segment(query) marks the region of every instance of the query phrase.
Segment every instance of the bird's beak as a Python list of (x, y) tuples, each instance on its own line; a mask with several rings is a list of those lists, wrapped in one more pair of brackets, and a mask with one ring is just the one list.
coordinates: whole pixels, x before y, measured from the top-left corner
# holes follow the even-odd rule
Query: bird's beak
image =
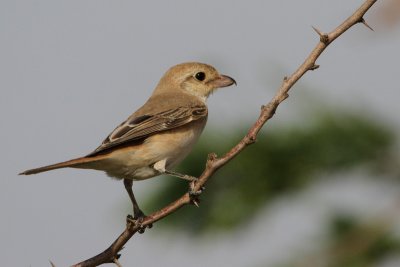
[(221, 75), (215, 79), (212, 80), (208, 82), (213, 88), (218, 88), (225, 87), (229, 86), (233, 84), (237, 85), (235, 80), (232, 78), (226, 75)]

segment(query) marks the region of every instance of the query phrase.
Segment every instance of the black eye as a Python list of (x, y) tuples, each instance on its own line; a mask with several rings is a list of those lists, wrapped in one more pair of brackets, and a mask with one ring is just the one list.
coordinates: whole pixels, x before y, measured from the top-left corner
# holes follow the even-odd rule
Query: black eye
[(199, 72), (195, 74), (195, 78), (200, 81), (204, 81), (204, 80), (206, 76), (204, 72)]

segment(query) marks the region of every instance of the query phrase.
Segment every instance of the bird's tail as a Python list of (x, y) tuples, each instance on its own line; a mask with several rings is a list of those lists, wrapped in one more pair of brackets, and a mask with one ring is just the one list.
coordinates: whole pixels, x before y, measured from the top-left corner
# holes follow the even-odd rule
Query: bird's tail
[(19, 175), (28, 175), (35, 174), (52, 170), (57, 169), (69, 167), (78, 168), (84, 168), (88, 164), (86, 163), (91, 163), (100, 159), (100, 157), (80, 157), (82, 158), (78, 158), (50, 165), (32, 169), (27, 170), (23, 172), (19, 173)]

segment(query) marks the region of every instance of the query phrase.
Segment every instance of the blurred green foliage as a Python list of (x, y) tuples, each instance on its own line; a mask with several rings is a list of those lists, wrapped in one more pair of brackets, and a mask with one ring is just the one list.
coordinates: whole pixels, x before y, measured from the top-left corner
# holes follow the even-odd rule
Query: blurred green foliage
[(332, 217), (330, 228), (330, 237), (324, 245), (311, 255), (304, 255), (300, 260), (298, 259), (291, 263), (287, 263), (279, 266), (292, 267), (355, 267), (384, 266), (380, 264), (388, 257), (400, 254), (400, 240), (397, 236), (393, 234), (393, 221), (389, 218), (382, 217), (367, 223), (363, 222), (356, 217), (348, 214), (337, 214)]
[[(268, 125), (268, 131), (260, 133), (256, 143), (249, 147), (215, 174), (207, 183), (205, 192), (202, 194), (200, 208), (185, 207), (180, 211), (175, 213), (166, 220), (162, 220), (158, 225), (165, 225), (195, 234), (199, 234), (205, 231), (227, 230), (242, 226), (256, 215), (257, 211), (277, 195), (300, 189), (317, 179), (326, 176), (320, 174), (329, 174), (362, 165), (370, 166), (371, 170), (376, 169), (383, 170), (391, 155), (391, 147), (394, 141), (394, 136), (388, 129), (368, 119), (350, 114), (343, 113), (339, 115), (320, 114), (319, 118), (305, 125), (276, 129)], [(214, 152), (221, 155), (237, 143), (247, 131), (242, 129), (219, 132), (220, 136), (203, 136), (196, 148), (180, 167), (178, 171), (195, 176), (199, 176), (204, 168), (208, 152)], [(175, 199), (188, 190), (188, 184), (179, 179), (162, 179), (165, 183), (161, 190), (149, 197), (146, 210), (155, 210)]]
[(357, 267), (374, 266), (387, 256), (393, 254), (400, 252), (400, 240), (392, 234), (391, 227), (392, 222), (386, 218), (382, 218), (379, 220), (366, 224), (359, 222), (357, 218), (347, 215), (339, 214), (332, 219), (331, 236), (330, 244), (327, 245), (330, 262), (329, 266), (333, 267), (352, 266)]

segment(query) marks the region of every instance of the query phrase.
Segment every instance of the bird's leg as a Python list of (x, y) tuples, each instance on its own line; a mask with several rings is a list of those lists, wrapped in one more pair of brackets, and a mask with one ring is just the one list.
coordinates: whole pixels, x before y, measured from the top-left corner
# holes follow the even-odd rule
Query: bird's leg
[(191, 176), (184, 174), (179, 173), (172, 171), (168, 170), (164, 170), (164, 173), (181, 179), (191, 182), (197, 181), (198, 179), (197, 177)]
[(133, 218), (135, 219), (139, 219), (145, 217), (144, 213), (141, 211), (136, 200), (132, 189), (133, 181), (129, 179), (124, 179), (124, 184), (126, 191), (127, 191), (133, 205)]
[(153, 168), (161, 174), (166, 174), (182, 179), (192, 182), (197, 180), (198, 178), (184, 174), (183, 174), (168, 170), (166, 170), (166, 159), (163, 159), (163, 160), (156, 162), (153, 166)]
[(183, 179), (189, 181), (189, 190), (188, 192), (191, 199), (192, 204), (196, 205), (197, 207), (199, 206), (198, 203), (200, 202), (199, 198), (200, 194), (204, 191), (205, 187), (201, 187), (201, 189), (194, 191), (195, 182), (199, 180), (197, 179), (199, 178), (195, 177), (179, 173), (167, 170), (165, 170), (164, 173), (169, 175)]
[(203, 187), (199, 190), (194, 190), (195, 183), (198, 179), (198, 178), (184, 174), (183, 174), (168, 170), (167, 171), (165, 167), (166, 163), (166, 159), (154, 163), (153, 168), (162, 174), (166, 174), (185, 180), (190, 182), (189, 185), (189, 192), (188, 192), (192, 202), (194, 205), (198, 206), (199, 200), (199, 196), (205, 188)]
[(198, 178), (191, 176), (167, 170), (165, 170), (164, 173), (169, 175), (183, 179), (189, 181), (189, 190), (188, 192), (191, 199), (191, 203), (198, 207), (199, 205), (200, 200), (199, 199), (200, 194), (204, 191), (205, 187), (200, 187), (202, 188), (198, 190), (194, 190), (194, 187), (197, 180), (198, 182)]
[[(141, 211), (133, 193), (132, 187), (133, 183), (133, 181), (129, 179), (124, 179), (124, 184), (126, 191), (127, 191), (133, 205), (133, 217), (130, 215), (127, 216), (127, 222), (138, 223), (140, 224), (145, 216), (145, 214)], [(140, 228), (139, 233), (143, 233), (145, 229), (145, 226), (143, 229), (141, 226), (141, 230)], [(152, 224), (151, 224), (147, 226), (150, 228), (152, 227)]]

